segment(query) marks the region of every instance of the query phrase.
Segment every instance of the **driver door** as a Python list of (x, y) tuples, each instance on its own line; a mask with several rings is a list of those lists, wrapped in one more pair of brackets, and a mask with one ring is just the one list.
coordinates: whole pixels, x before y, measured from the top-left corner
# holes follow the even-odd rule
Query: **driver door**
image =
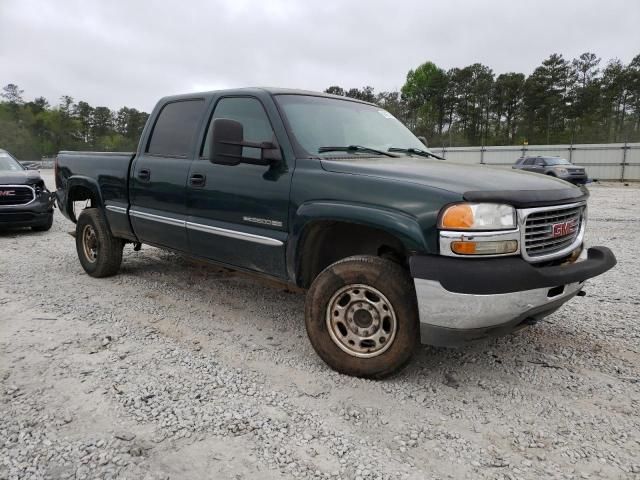
[[(235, 165), (214, 164), (208, 158), (211, 130), (208, 126), (203, 147), (198, 158), (192, 162), (188, 176), (187, 195), (187, 232), (192, 253), (222, 263), (248, 270), (273, 274), (285, 277), (285, 244), (287, 240), (289, 196), (291, 173), (284, 160), (277, 165), (265, 166), (242, 163)], [(216, 118), (225, 118), (243, 123), (244, 140), (252, 142), (271, 142), (275, 136), (271, 121), (260, 100), (251, 96), (218, 98), (208, 125)], [(255, 157), (261, 154), (260, 150), (244, 147), (243, 157)]]

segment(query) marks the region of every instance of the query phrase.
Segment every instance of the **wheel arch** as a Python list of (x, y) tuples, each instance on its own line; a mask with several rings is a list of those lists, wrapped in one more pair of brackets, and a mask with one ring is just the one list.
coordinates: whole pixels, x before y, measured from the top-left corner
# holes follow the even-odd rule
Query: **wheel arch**
[[(301, 205), (296, 213), (291, 235), (287, 244), (287, 263), (288, 275), (295, 284), (307, 289), (315, 277), (327, 266), (343, 258), (355, 255), (389, 256), (399, 263), (404, 264), (413, 252), (426, 251), (426, 244), (423, 233), (416, 219), (401, 212), (365, 205), (344, 204), (336, 202), (316, 202)], [(330, 241), (337, 238), (343, 239), (339, 242)]]
[(73, 206), (75, 201), (89, 200), (92, 207), (102, 209), (104, 205), (98, 184), (95, 180), (87, 177), (72, 177), (68, 180), (67, 187), (66, 203), (65, 207), (70, 219), (77, 224), (77, 220)]

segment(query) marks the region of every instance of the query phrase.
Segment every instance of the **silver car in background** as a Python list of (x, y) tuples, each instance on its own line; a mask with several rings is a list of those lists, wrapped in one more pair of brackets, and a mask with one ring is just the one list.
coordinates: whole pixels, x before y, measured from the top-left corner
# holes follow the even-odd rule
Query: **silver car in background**
[(519, 158), (516, 163), (512, 168), (553, 176), (575, 184), (587, 184), (588, 178), (585, 168), (574, 165), (566, 159), (555, 156), (529, 156)]

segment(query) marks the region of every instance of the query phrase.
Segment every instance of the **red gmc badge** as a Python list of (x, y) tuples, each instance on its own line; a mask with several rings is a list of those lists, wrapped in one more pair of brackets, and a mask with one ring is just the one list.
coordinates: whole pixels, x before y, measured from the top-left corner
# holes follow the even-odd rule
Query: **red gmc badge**
[(571, 235), (576, 232), (577, 224), (575, 220), (571, 220), (566, 222), (558, 223), (552, 225), (552, 238)]

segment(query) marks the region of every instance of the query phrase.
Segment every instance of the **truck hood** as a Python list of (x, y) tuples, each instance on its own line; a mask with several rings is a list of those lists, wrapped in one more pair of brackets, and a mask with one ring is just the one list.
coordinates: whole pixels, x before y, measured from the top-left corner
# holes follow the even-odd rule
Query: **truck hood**
[(0, 185), (18, 185), (27, 184), (29, 185), (37, 183), (41, 180), (41, 176), (39, 171), (33, 170), (25, 170), (23, 171), (0, 171)]
[(320, 159), (323, 169), (337, 173), (372, 176), (391, 179), (395, 181), (416, 183), (427, 187), (445, 190), (459, 194), (468, 201), (506, 202), (519, 208), (569, 203), (583, 200), (588, 197), (588, 191), (559, 179), (535, 173), (494, 168), (482, 165), (469, 165), (409, 156), (396, 158), (382, 157), (327, 159)]

